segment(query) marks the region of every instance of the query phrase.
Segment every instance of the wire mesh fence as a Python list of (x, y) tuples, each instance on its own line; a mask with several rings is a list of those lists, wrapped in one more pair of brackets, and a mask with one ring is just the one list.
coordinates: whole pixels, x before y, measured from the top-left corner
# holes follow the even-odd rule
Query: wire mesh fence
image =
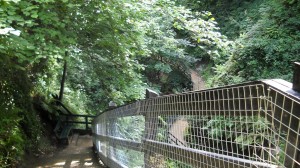
[(300, 132), (300, 103), (298, 98), (277, 89), (261, 82), (248, 84), (165, 96), (143, 100), (104, 113), (95, 118), (93, 122), (94, 143), (101, 160), (110, 167), (151, 167), (155, 168), (176, 167), (181, 168), (204, 167), (210, 168), (237, 167), (278, 167), (296, 168), (300, 167)]

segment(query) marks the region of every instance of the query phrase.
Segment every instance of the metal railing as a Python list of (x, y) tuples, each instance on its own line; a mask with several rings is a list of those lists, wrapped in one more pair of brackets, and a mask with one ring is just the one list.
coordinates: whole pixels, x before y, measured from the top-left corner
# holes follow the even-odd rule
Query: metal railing
[(165, 96), (143, 100), (105, 112), (94, 119), (92, 124), (93, 134), (93, 142), (99, 156), (103, 163), (112, 168), (119, 167), (178, 167), (182, 168), (199, 167), (219, 168), (266, 167), (275, 168), (279, 167), (300, 168), (300, 94), (291, 89), (290, 83), (280, 80), (267, 80), (205, 90)]

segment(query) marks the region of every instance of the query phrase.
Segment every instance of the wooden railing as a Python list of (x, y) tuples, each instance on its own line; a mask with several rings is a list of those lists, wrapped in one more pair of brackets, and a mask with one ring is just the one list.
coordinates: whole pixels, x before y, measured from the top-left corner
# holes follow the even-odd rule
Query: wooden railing
[[(241, 167), (268, 167), (273, 168), (277, 167), (300, 168), (300, 94), (292, 89), (292, 84), (282, 80), (265, 80), (205, 90), (152, 98), (136, 102), (132, 104), (111, 110), (99, 115), (94, 119), (92, 124), (94, 144), (101, 160), (110, 167), (154, 167), (158, 165), (177, 165), (177, 167), (226, 167), (230, 168)], [(185, 141), (180, 143), (170, 141), (169, 131), (173, 129), (172, 136)]]
[[(92, 122), (93, 142), (98, 155), (104, 164), (113, 168), (124, 167), (183, 167), (190, 168), (194, 167), (225, 168), (267, 167), (272, 168), (300, 168), (300, 116), (299, 69), (294, 76), (294, 84), (278, 79), (258, 81), (210, 89), (151, 98), (107, 111), (97, 116)], [(295, 68), (300, 67), (298, 63)], [(147, 92), (148, 96), (153, 94)]]
[(63, 121), (67, 124), (78, 125), (85, 125), (85, 130), (90, 130), (91, 128), (91, 127), (92, 122), (90, 121), (96, 117), (92, 115), (83, 115), (67, 114), (60, 114), (65, 117), (65, 121)]

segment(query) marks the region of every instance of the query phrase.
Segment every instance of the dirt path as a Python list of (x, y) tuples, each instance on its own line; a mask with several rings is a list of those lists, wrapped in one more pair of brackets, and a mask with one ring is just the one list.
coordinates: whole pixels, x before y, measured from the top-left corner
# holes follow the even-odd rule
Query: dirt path
[(197, 71), (190, 69), (191, 78), (193, 85), (193, 90), (201, 90), (205, 89), (205, 85), (204, 81)]
[[(174, 122), (170, 128), (169, 131), (173, 136), (169, 136), (169, 139), (172, 144), (176, 144), (176, 140), (177, 139), (180, 142), (178, 143), (177, 144), (177, 145), (182, 146), (187, 146), (187, 144), (184, 138), (185, 133), (187, 126), (188, 128), (188, 123), (185, 119), (181, 118), (183, 119), (179, 119)], [(175, 136), (177, 138), (175, 139), (174, 138)], [(173, 139), (173, 142), (172, 140)]]
[[(170, 128), (169, 131), (174, 137), (171, 136), (169, 136), (169, 141), (170, 139), (172, 144), (173, 143), (175, 142), (172, 141), (179, 140), (181, 143), (180, 143), (177, 145), (186, 146), (187, 144), (184, 138), (185, 132), (188, 127), (188, 122), (186, 119), (182, 118), (180, 118), (175, 121)], [(191, 77), (191, 78), (193, 85), (193, 90), (201, 90), (205, 89), (205, 83), (203, 79), (199, 73), (198, 74), (199, 67), (200, 69), (200, 65), (201, 64), (197, 65), (196, 70), (191, 69), (189, 70)], [(175, 137), (176, 138), (175, 140), (174, 138)]]
[(48, 156), (45, 156), (41, 158), (34, 158), (32, 157), (26, 158), (24, 165), (20, 167), (22, 168), (86, 168), (84, 167), (91, 168), (102, 168), (106, 167), (102, 165), (97, 158), (92, 149), (92, 137), (87, 135), (81, 136), (77, 135), (79, 134), (74, 134), (69, 145), (66, 148), (57, 150), (57, 151), (52, 154)]

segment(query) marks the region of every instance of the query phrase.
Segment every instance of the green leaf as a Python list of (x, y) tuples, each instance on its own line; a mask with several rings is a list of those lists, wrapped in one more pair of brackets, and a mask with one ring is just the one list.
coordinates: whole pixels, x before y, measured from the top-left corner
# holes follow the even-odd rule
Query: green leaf
[(37, 17), (38, 19), (38, 14), (37, 13), (33, 13), (32, 15), (31, 13), (31, 17), (36, 19)]

